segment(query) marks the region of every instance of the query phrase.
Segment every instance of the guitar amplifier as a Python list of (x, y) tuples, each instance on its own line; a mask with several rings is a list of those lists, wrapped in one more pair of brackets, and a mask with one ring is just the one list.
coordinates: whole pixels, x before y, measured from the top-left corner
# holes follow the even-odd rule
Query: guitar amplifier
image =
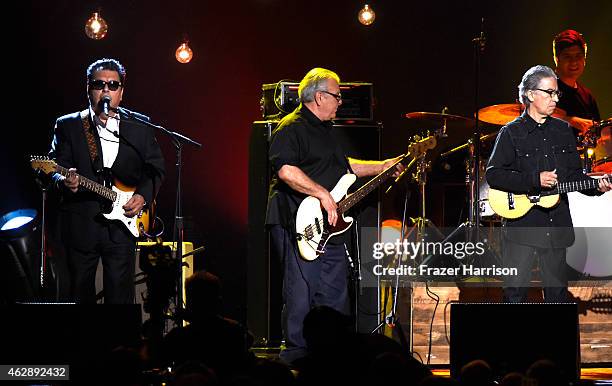
[[(362, 82), (344, 82), (340, 84), (340, 88), (343, 98), (336, 115), (336, 119), (341, 120), (368, 121), (373, 121), (374, 118), (373, 113), (374, 102), (373, 95), (373, 84)], [(276, 119), (292, 112), (300, 104), (298, 96), (298, 91), (299, 83), (284, 81), (280, 81), (276, 83), (262, 85), (262, 93), (261, 106), (262, 114), (264, 119)]]

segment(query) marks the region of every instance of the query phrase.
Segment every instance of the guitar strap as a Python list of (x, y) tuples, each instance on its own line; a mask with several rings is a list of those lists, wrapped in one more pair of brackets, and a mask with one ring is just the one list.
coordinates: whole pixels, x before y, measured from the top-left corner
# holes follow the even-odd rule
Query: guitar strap
[(99, 160), (99, 155), (97, 143), (92, 130), (89, 118), (89, 108), (80, 112), (80, 115), (83, 126), (84, 132), (87, 142), (89, 150), (90, 158), (95, 170), (97, 171), (101, 168), (96, 167)]

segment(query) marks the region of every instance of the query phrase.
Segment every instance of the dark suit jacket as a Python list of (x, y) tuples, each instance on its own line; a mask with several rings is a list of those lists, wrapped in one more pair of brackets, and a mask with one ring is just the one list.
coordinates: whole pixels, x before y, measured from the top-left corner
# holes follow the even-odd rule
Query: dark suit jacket
[[(113, 177), (126, 185), (136, 187), (135, 193), (142, 195), (148, 204), (152, 202), (158, 192), (165, 173), (163, 156), (152, 129), (137, 122), (121, 118), (119, 127), (120, 141), (117, 157), (111, 169)], [(78, 174), (97, 182), (103, 182), (100, 174), (95, 172), (102, 169), (102, 148), (95, 124), (90, 122), (98, 147), (98, 158), (92, 163), (82, 122), (79, 111), (57, 119), (50, 155), (60, 165), (67, 168), (76, 168)], [(75, 193), (71, 192), (60, 183), (58, 185), (63, 197), (59, 212), (60, 235), (65, 244), (80, 249), (90, 249), (101, 220), (98, 215), (101, 210), (101, 200), (98, 195), (87, 191), (82, 187)], [(129, 233), (117, 221), (116, 232), (122, 232), (122, 237)]]

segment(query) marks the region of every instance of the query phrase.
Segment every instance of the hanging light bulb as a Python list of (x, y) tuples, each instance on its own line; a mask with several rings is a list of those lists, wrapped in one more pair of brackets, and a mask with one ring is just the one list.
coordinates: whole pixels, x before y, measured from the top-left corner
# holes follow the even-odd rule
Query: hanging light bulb
[(365, 4), (363, 8), (359, 11), (358, 15), (358, 19), (360, 23), (367, 26), (372, 24), (375, 20), (375, 13), (372, 8), (370, 8), (368, 4)]
[(85, 32), (88, 37), (95, 40), (99, 40), (105, 37), (108, 30), (108, 26), (105, 20), (100, 16), (99, 12), (94, 12), (90, 18), (87, 21), (85, 25)]
[(184, 64), (190, 62), (193, 57), (193, 52), (191, 48), (189, 46), (187, 41), (185, 40), (177, 49), (175, 54), (176, 58), (177, 61)]

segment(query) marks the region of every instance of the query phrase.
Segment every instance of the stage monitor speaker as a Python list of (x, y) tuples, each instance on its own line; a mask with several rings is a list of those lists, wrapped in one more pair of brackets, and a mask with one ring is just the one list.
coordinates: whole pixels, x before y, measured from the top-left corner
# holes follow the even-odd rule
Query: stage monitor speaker
[(138, 347), (141, 334), (141, 318), (139, 305), (96, 305), (49, 303), (45, 304), (13, 304), (0, 307), (0, 339), (2, 346), (0, 353), (0, 363), (7, 365), (70, 365), (70, 379), (83, 381), (94, 374), (99, 374), (99, 366), (110, 351), (120, 346), (127, 347)]
[(557, 364), (569, 381), (579, 379), (580, 373), (579, 321), (577, 304), (571, 303), (454, 303), (451, 304), (450, 353), (451, 376), (455, 378), (459, 376), (461, 368), (472, 360), (480, 359), (486, 361), (492, 368), (496, 376), (502, 376), (513, 371), (524, 372), (537, 360), (548, 359)]
[[(269, 141), (278, 121), (255, 121), (252, 125), (249, 149), (249, 194), (247, 278), (249, 290), (247, 294), (247, 309), (248, 327), (255, 336), (257, 343), (274, 345), (280, 342), (281, 338), (282, 276), (279, 257), (272, 255), (268, 233), (265, 227), (265, 221), (269, 184), (271, 173), (268, 157)], [(381, 159), (381, 145), (382, 123), (335, 123), (332, 134), (343, 147), (347, 156), (362, 159)], [(371, 193), (351, 214), (361, 226), (369, 226), (376, 227), (380, 222), (379, 207), (377, 193)], [(377, 309), (376, 300), (376, 288), (367, 290), (367, 300), (360, 301), (364, 308), (375, 313)], [(364, 324), (364, 329), (376, 325), (377, 321), (373, 320)], [(354, 187), (361, 186), (367, 179), (360, 179)]]

